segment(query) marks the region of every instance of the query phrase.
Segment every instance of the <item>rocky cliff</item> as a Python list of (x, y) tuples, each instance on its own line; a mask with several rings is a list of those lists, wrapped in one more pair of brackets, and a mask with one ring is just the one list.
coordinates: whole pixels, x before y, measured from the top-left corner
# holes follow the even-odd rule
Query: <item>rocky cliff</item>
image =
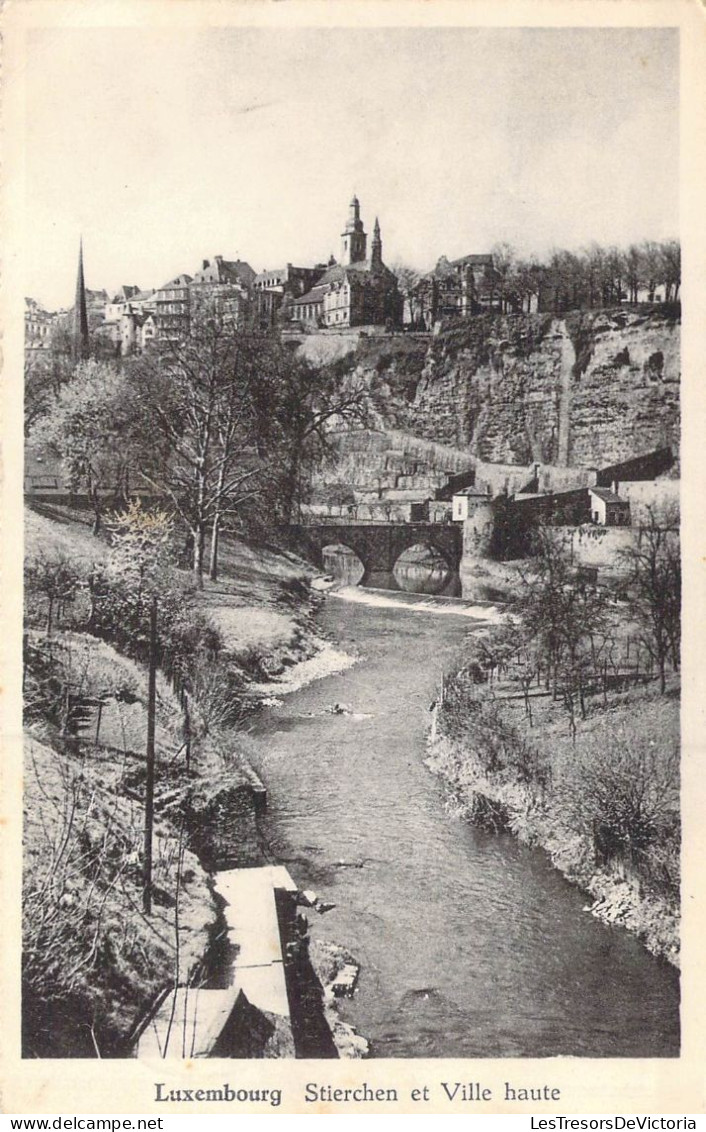
[(680, 327), (678, 311), (671, 309), (621, 309), (552, 315), (481, 316), (445, 327), (435, 336), (362, 337), (345, 342), (348, 353), (336, 363), (367, 380), (374, 395), (379, 427), (422, 438), (489, 462), (527, 465), (534, 462), (592, 467), (606, 465), (667, 444), (677, 448), (679, 431)]

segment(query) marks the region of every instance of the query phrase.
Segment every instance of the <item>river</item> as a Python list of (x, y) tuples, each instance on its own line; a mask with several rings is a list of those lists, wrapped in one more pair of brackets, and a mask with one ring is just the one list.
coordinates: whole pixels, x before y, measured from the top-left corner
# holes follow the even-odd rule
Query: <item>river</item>
[[(330, 593), (320, 614), (321, 631), (358, 661), (346, 671), (311, 683), (262, 711), (250, 753), (270, 792), (263, 830), (273, 855), (286, 862), (296, 882), (336, 905), (323, 916), (309, 913), (312, 935), (344, 945), (362, 966), (356, 996), (343, 1001), (341, 1015), (370, 1041), (372, 1057), (536, 1057), (562, 1055), (602, 1057), (678, 1056), (678, 975), (667, 963), (654, 959), (623, 929), (604, 925), (582, 910), (589, 899), (554, 871), (543, 852), (522, 847), (509, 836), (486, 834), (453, 814), (441, 782), (423, 765), (430, 710), (443, 667), (480, 623), (438, 598), (439, 612), (359, 593), (355, 602)], [(330, 711), (338, 703), (351, 715)]]

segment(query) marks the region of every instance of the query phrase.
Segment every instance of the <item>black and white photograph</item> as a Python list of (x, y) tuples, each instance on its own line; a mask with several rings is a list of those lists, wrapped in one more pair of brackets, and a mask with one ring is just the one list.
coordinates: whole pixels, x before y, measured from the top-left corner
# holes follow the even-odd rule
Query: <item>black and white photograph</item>
[[(180, 1060), (309, 1060), (308, 1106), (339, 1100), (321, 1062), (344, 1058), (373, 1066), (390, 1059), (473, 1060), (473, 1075), (434, 1085), (448, 1112), (482, 1097), (484, 1060), (544, 1061), (539, 1073), (507, 1068), (496, 1101), (550, 1103), (551, 1059), (679, 1059), (683, 1051), (680, 989), (682, 502), (681, 410), (680, 26), (503, 26), (374, 20), (291, 21), (283, 17), (219, 27), (168, 18), (110, 26), (86, 19), (26, 27), (23, 72), (22, 246), (24, 390), (22, 701), (21, 1061), (142, 1061), (156, 1068), (143, 1105), (183, 1102)], [(221, 1100), (273, 1112), (279, 1090), (224, 1070)]]

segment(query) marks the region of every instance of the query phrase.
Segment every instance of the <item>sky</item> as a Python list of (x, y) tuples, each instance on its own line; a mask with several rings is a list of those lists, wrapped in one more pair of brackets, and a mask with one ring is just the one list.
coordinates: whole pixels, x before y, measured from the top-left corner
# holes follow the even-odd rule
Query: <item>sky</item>
[(508, 242), (522, 255), (546, 255), (553, 247), (579, 248), (593, 242), (619, 244), (678, 236), (678, 32), (672, 29), (268, 28), (187, 29), (73, 28), (30, 32), (26, 73), (26, 292), (52, 309), (73, 303), (79, 236), (83, 236), (87, 287), (116, 290), (122, 283), (154, 288), (216, 254), (246, 260), (257, 270), (320, 262), (340, 253), (340, 237), (353, 191), (358, 195), (367, 232), (379, 216), (385, 262), (429, 270), (441, 254), (453, 258)]

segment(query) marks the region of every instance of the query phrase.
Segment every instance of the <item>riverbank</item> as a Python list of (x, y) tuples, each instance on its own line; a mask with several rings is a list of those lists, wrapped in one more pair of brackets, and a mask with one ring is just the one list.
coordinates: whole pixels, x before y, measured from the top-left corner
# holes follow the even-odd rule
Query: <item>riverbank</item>
[[(678, 780), (679, 691), (676, 678), (661, 696), (652, 682), (588, 700), (587, 718), (579, 720), (573, 742), (561, 707), (550, 695), (532, 694), (529, 715), (525, 697), (501, 682), (491, 689), (468, 680), (469, 653), (463, 666), (448, 675), (434, 713), (428, 743), (427, 766), (449, 786), (451, 804), (461, 816), (489, 830), (508, 831), (522, 843), (545, 850), (554, 866), (591, 898), (584, 909), (605, 923), (619, 925), (636, 936), (651, 953), (679, 967), (679, 853)], [(638, 847), (605, 844), (608, 819), (600, 810), (642, 808), (644, 844)]]

